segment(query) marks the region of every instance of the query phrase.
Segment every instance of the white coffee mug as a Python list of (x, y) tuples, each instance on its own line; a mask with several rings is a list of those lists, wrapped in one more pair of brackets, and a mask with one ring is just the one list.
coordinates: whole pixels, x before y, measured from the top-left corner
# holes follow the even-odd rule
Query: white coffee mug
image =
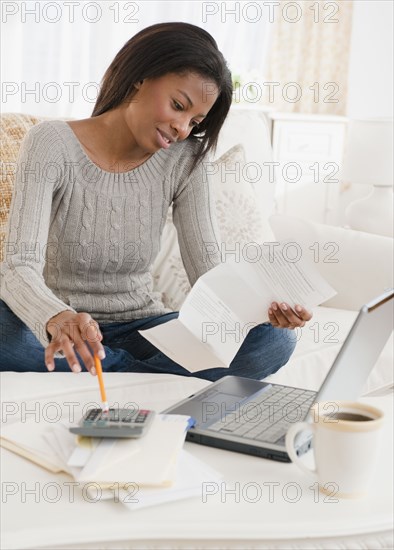
[[(296, 465), (312, 479), (318, 482), (320, 491), (341, 498), (360, 498), (367, 494), (377, 462), (383, 421), (383, 412), (374, 407), (356, 402), (321, 402), (315, 404), (311, 409), (309, 422), (300, 422), (293, 425), (289, 430), (286, 436), (286, 449), (292, 461)], [(310, 470), (297, 455), (294, 446), (294, 441), (297, 434), (305, 430), (312, 431), (315, 468)]]

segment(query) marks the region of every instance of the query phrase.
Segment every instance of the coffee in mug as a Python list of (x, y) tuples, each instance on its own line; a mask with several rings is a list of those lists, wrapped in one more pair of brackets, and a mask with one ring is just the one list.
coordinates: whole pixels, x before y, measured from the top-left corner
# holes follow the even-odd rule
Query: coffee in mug
[[(380, 440), (383, 423), (383, 413), (377, 408), (357, 402), (321, 402), (316, 404), (310, 409), (310, 422), (300, 422), (291, 427), (286, 436), (286, 449), (292, 461), (311, 478), (318, 481), (320, 490), (331, 495), (335, 487), (335, 496), (341, 498), (359, 498), (367, 494), (378, 459)], [(315, 469), (308, 468), (297, 455), (294, 445), (295, 438), (298, 433), (305, 430), (312, 431)]]

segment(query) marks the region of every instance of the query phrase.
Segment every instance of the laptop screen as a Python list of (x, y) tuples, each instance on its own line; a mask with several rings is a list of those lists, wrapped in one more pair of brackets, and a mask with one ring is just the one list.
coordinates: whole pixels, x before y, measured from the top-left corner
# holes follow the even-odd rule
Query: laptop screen
[(393, 303), (394, 291), (390, 290), (378, 298), (362, 307), (345, 341), (321, 387), (315, 401), (327, 401), (352, 400), (356, 399), (361, 395), (363, 387), (393, 329)]

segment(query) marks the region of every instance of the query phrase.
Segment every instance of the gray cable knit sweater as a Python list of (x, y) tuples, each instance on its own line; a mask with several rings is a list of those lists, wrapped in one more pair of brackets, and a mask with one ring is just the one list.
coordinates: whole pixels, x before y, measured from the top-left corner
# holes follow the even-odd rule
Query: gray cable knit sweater
[(124, 174), (103, 171), (89, 159), (72, 129), (65, 121), (43, 121), (30, 129), (23, 141), (18, 158), (14, 192), (10, 212), (4, 260), (1, 265), (1, 297), (15, 314), (32, 330), (44, 347), (49, 343), (45, 325), (50, 318), (64, 310), (89, 313), (98, 322), (118, 322), (167, 313), (159, 293), (153, 291), (153, 282), (150, 268), (159, 250), (161, 236), (169, 206), (173, 203), (173, 219), (177, 230), (182, 258), (190, 283), (220, 262), (219, 254), (206, 253), (219, 238), (208, 181), (202, 164), (188, 176), (195, 144), (188, 141), (172, 144), (168, 150), (161, 149), (140, 166)]

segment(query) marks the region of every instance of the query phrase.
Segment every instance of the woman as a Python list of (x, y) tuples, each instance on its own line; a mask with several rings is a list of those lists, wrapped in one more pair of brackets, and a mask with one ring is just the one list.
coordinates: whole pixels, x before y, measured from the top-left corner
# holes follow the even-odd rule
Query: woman
[[(101, 357), (104, 371), (172, 373), (190, 375), (188, 371), (162, 354), (137, 332), (178, 316), (164, 307), (158, 294), (154, 292), (149, 269), (159, 250), (160, 237), (171, 203), (183, 261), (191, 284), (202, 274), (220, 262), (220, 257), (206, 253), (204, 244), (218, 241), (210, 190), (203, 172), (203, 158), (215, 145), (232, 101), (231, 76), (224, 59), (212, 37), (202, 29), (186, 23), (163, 23), (146, 28), (126, 43), (105, 73), (100, 93), (91, 118), (68, 122), (58, 120), (42, 122), (28, 132), (21, 147), (10, 214), (8, 241), (15, 245), (15, 254), (7, 256), (2, 265), (1, 308), (3, 335), (2, 370), (49, 371), (55, 370), (80, 372), (83, 366), (94, 375), (93, 353)], [(192, 374), (212, 381), (231, 373), (260, 379), (279, 369), (289, 358), (294, 348), (294, 340), (286, 329), (301, 326), (312, 317), (307, 310), (294, 311), (285, 305), (274, 304), (269, 312), (270, 324), (260, 325), (251, 330), (230, 367), (206, 370)]]

